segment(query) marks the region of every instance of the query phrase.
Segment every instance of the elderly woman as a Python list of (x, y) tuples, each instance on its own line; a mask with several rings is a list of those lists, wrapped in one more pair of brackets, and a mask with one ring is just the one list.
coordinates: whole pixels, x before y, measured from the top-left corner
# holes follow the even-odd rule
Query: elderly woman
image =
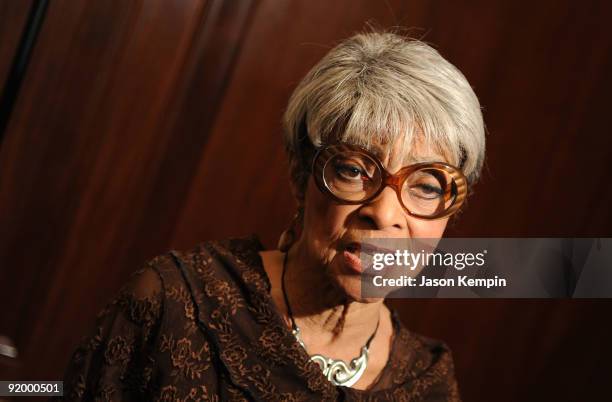
[(484, 128), (479, 103), (465, 77), (428, 45), (390, 33), (358, 34), (335, 47), (311, 70), (294, 91), (284, 117), (285, 141), (298, 210), (289, 228), (282, 234), (278, 250), (264, 250), (257, 237), (205, 242), (189, 252), (171, 252), (151, 260), (100, 315), (97, 332), (75, 352), (65, 380), (65, 395), (68, 400), (263, 400), (330, 400), (396, 400), (459, 401), (451, 356), (444, 344), (408, 331), (381, 299), (363, 297), (360, 290), (361, 248), (363, 238), (441, 238), (450, 216), (460, 208), (469, 187), (477, 178), (484, 158)]

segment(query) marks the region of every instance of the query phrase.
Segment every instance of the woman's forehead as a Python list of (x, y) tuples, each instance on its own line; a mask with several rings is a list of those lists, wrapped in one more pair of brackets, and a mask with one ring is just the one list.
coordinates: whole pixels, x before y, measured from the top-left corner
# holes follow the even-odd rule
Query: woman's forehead
[(396, 168), (417, 163), (428, 162), (449, 162), (447, 157), (434, 147), (425, 143), (424, 141), (414, 141), (409, 145), (398, 142), (391, 144), (386, 144), (372, 143), (368, 148), (372, 153), (378, 157), (385, 167), (389, 169)]

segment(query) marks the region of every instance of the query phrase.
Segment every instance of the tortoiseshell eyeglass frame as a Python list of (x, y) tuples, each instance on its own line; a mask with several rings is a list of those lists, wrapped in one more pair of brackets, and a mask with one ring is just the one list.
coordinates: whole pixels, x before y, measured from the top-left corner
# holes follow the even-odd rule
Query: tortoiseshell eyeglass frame
[[(379, 158), (368, 150), (356, 145), (343, 143), (334, 143), (317, 149), (312, 159), (311, 172), (320, 191), (340, 203), (354, 205), (367, 203), (373, 200), (388, 186), (394, 189), (400, 203), (405, 211), (410, 215), (421, 219), (430, 220), (442, 219), (451, 215), (458, 211), (465, 200), (468, 190), (468, 182), (460, 169), (444, 162), (423, 162), (403, 167), (395, 174), (390, 173), (383, 165)], [(346, 152), (358, 152), (364, 154), (375, 163), (381, 174), (381, 183), (378, 189), (366, 198), (358, 201), (339, 198), (328, 186), (324, 177), (324, 170), (327, 163), (333, 156)], [(444, 204), (454, 196), (454, 200), (446, 209), (440, 210), (431, 215), (423, 215), (412, 212), (402, 201), (401, 190), (404, 183), (411, 173), (425, 168), (429, 168), (446, 172), (453, 180), (449, 182), (444, 190)]]

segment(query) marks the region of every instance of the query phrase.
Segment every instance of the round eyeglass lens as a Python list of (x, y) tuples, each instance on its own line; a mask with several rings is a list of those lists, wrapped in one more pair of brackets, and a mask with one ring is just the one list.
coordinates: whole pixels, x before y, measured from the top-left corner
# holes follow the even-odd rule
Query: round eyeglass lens
[(327, 162), (323, 170), (323, 177), (326, 187), (337, 197), (346, 201), (357, 202), (364, 200), (376, 192), (380, 186), (382, 181), (382, 176), (380, 170), (374, 160), (369, 156), (356, 151), (346, 151), (333, 155)]
[(457, 197), (457, 186), (453, 177), (447, 171), (437, 168), (425, 167), (411, 173), (405, 180), (402, 187), (402, 201), (411, 213), (426, 217), (439, 215), (451, 207)]

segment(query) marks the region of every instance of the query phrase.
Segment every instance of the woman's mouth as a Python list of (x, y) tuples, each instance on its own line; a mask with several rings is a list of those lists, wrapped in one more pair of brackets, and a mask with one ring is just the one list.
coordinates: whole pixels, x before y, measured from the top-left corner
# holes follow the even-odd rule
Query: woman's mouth
[(360, 274), (366, 274), (364, 267), (364, 262), (363, 258), (367, 258), (379, 253), (389, 253), (391, 251), (373, 245), (373, 244), (357, 242), (350, 242), (345, 245), (343, 249), (343, 256), (345, 263), (350, 270)]
[(360, 244), (353, 242), (345, 246), (343, 252), (343, 256), (345, 264), (350, 270), (356, 273), (361, 274), (363, 270), (362, 262), (360, 258), (360, 254), (361, 250)]

